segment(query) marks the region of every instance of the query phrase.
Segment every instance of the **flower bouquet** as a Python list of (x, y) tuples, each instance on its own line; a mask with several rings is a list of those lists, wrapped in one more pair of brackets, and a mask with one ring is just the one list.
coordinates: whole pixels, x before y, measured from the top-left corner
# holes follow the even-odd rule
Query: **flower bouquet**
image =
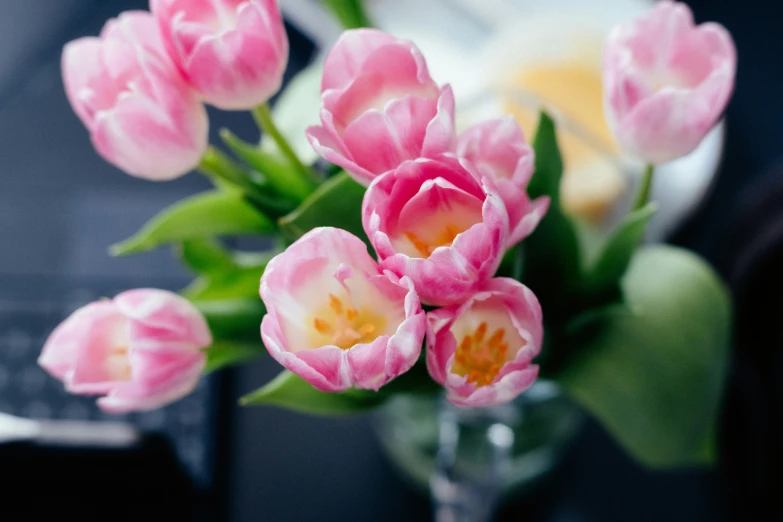
[[(38, 362), (72, 393), (99, 395), (99, 407), (117, 413), (158, 408), (191, 393), (201, 374), (270, 354), (285, 370), (241, 399), (243, 404), (280, 406), (307, 413), (333, 415), (365, 411), (400, 396), (442, 396), (457, 411), (481, 412), (513, 403), (539, 378), (550, 381), (595, 419), (639, 462), (656, 468), (710, 463), (715, 457), (715, 427), (727, 362), (731, 315), (729, 296), (712, 270), (694, 254), (674, 247), (642, 245), (646, 226), (657, 208), (648, 199), (656, 165), (690, 154), (720, 119), (733, 89), (736, 55), (731, 36), (718, 24), (696, 25), (686, 5), (663, 0), (645, 16), (612, 30), (604, 49), (605, 116), (622, 151), (646, 164), (635, 202), (605, 235), (592, 234), (560, 204), (562, 166), (554, 119), (544, 111), (530, 143), (511, 115), (456, 129), (452, 87), (435, 83), (416, 44), (367, 27), (344, 31), (322, 65), (320, 124), (306, 129), (307, 140), (322, 159), (310, 165), (302, 161), (266, 102), (280, 90), (288, 56), (288, 42), (276, 0), (150, 0), (150, 12), (126, 12), (106, 24), (100, 36), (76, 40), (64, 47), (62, 69), (67, 96), (101, 156), (128, 174), (156, 181), (170, 180), (196, 169), (214, 181), (214, 189), (181, 201), (157, 215), (134, 236), (110, 248), (113, 255), (130, 255), (169, 245), (196, 277), (179, 295), (156, 289), (135, 289), (79, 309), (52, 333)], [(250, 144), (221, 129), (222, 148), (208, 144), (206, 104), (225, 110), (250, 110), (265, 138)], [(359, 2), (326, 2), (349, 27), (368, 24)], [(269, 250), (235, 251), (225, 237), (268, 237)]]

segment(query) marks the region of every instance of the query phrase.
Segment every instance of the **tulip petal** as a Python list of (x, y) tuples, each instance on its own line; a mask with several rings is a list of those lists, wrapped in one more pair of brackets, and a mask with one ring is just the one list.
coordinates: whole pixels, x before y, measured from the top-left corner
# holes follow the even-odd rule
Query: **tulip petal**
[(138, 346), (145, 339), (154, 338), (157, 346), (164, 342), (169, 343), (173, 346), (184, 343), (194, 342), (200, 346), (209, 346), (212, 342), (212, 336), (206, 321), (202, 315), (185, 299), (169, 292), (155, 289), (136, 289), (121, 293), (114, 298), (114, 302), (119, 310), (124, 316), (133, 320), (130, 335), (137, 340)]
[(207, 146), (208, 123), (205, 110), (186, 85), (167, 54), (155, 20), (148, 12), (132, 11), (106, 23), (100, 37), (76, 40), (65, 46), (62, 58), (62, 73), (69, 102), (90, 133), (93, 144), (100, 155), (109, 162), (132, 175), (154, 180), (168, 180), (182, 175), (197, 166)]
[(138, 376), (130, 381), (118, 385), (105, 396), (98, 399), (98, 405), (106, 412), (118, 414), (134, 411), (145, 411), (159, 408), (191, 393), (195, 388), (206, 361), (202, 353), (184, 353), (179, 350), (169, 352), (158, 350), (135, 350), (130, 356), (133, 371)]
[(327, 57), (324, 66), (324, 72), (322, 82), (322, 91), (333, 89), (341, 89), (347, 86), (359, 73), (369, 54), (379, 47), (396, 43), (397, 39), (390, 35), (374, 29), (359, 29), (344, 32)]
[(180, 130), (151, 100), (140, 95), (128, 95), (112, 110), (99, 113), (94, 122), (92, 138), (96, 150), (106, 159), (131, 175), (157, 180), (171, 180), (197, 167), (207, 143), (207, 130), (208, 126), (206, 113), (200, 105), (195, 104), (187, 110), (193, 111), (193, 121), (184, 135)]
[(441, 154), (452, 150), (456, 142), (455, 127), (455, 104), (453, 92), (451, 86), (447, 84), (443, 87), (437, 103), (437, 111), (435, 116), (427, 125), (427, 127), (422, 145), (422, 157), (434, 158)]

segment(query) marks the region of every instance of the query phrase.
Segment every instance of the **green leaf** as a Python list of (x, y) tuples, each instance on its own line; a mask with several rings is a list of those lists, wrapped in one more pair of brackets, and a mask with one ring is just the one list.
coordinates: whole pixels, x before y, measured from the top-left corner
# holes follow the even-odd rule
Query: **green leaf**
[(263, 274), (266, 265), (238, 268), (233, 271), (199, 277), (181, 293), (190, 300), (204, 301), (209, 300), (216, 300), (238, 298), (252, 298), (258, 296), (260, 279)]
[(542, 196), (549, 196), (552, 200), (552, 204), (560, 205), (560, 186), (563, 170), (563, 163), (556, 136), (556, 126), (554, 121), (547, 113), (542, 111), (539, 116), (539, 123), (533, 141), (533, 147), (535, 151), (535, 170), (528, 187), (529, 197), (534, 198)]
[(325, 181), (312, 195), (305, 200), (299, 208), (279, 221), (280, 229), (292, 239), (298, 238), (314, 228), (324, 226), (341, 228), (363, 239), (369, 245), (361, 221), (361, 210), (363, 197), (366, 189), (361, 185), (352, 179), (344, 172)]
[(242, 364), (261, 356), (267, 353), (260, 339), (256, 343), (246, 342), (244, 343), (240, 342), (218, 341), (206, 350), (207, 359), (205, 373), (212, 372), (227, 367)]
[(237, 267), (230, 253), (218, 242), (213, 239), (191, 239), (183, 242), (179, 247), (179, 253), (180, 257), (185, 264), (196, 273), (207, 274), (232, 270)]
[(260, 338), (260, 327), (261, 321), (266, 312), (265, 306), (259, 297), (254, 298), (240, 298), (202, 301), (194, 300), (193, 303), (205, 317), (212, 333), (216, 341), (227, 340), (257, 342)]
[(210, 240), (188, 240), (181, 245), (180, 255), (188, 266), (201, 276), (194, 280), (181, 294), (191, 300), (217, 300), (235, 298), (257, 298), (259, 290), (259, 283), (267, 264), (276, 252), (251, 253), (241, 252), (228, 253), (218, 242)]
[(226, 192), (235, 193), (239, 192), (249, 203), (263, 214), (273, 218), (277, 218), (290, 212), (297, 204), (296, 200), (284, 197), (277, 193), (264, 175), (255, 170), (249, 170), (238, 164), (214, 146), (210, 146), (200, 162), (199, 170), (210, 178), (217, 188)]
[(655, 204), (651, 203), (644, 207), (627, 214), (603, 247), (594, 265), (587, 272), (585, 276), (585, 291), (595, 294), (603, 293), (618, 285), (621, 278), (626, 271), (636, 250), (643, 241), (645, 232), (649, 222), (656, 210)]
[(560, 182), (562, 175), (563, 165), (556, 137), (554, 121), (546, 114), (542, 112), (533, 144), (536, 153), (535, 164), (535, 171), (528, 190), (531, 197), (549, 196), (551, 204), (546, 215), (537, 228), (524, 244), (524, 278), (526, 283), (538, 295), (549, 318), (555, 321), (568, 316), (578, 299), (582, 275), (580, 245), (575, 225), (560, 205)]
[(342, 415), (362, 412), (377, 406), (386, 398), (382, 395), (369, 391), (359, 390), (340, 393), (331, 393), (319, 391), (302, 378), (289, 371), (285, 370), (273, 380), (261, 388), (243, 397), (240, 401), (242, 405), (262, 405), (282, 407), (303, 413), (319, 415)]
[(564, 390), (591, 412), (631, 455), (643, 464), (658, 468), (704, 464), (712, 462), (716, 422), (727, 368), (731, 318), (730, 299), (719, 278), (705, 262), (693, 254), (673, 247), (657, 246), (639, 249), (622, 281), (627, 310), (620, 313), (616, 306), (590, 322), (590, 327), (584, 328), (576, 346), (578, 350), (558, 379)]
[(296, 202), (300, 202), (312, 192), (312, 187), (296, 174), (288, 164), (273, 153), (264, 150), (260, 147), (252, 145), (241, 140), (227, 129), (221, 129), (220, 136), (224, 142), (238, 158), (263, 175), (266, 180), (279, 194)]
[(241, 235), (268, 234), (275, 231), (275, 224), (245, 201), (242, 196), (235, 193), (210, 191), (183, 200), (169, 207), (152, 219), (134, 236), (120, 243), (114, 245), (109, 249), (112, 255), (125, 255), (153, 249), (160, 245), (198, 238), (206, 238), (221, 235)]

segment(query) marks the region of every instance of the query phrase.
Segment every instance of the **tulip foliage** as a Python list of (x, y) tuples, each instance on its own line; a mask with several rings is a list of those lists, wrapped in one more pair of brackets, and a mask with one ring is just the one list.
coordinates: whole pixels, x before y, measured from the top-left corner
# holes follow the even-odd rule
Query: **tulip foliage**
[[(647, 192), (655, 163), (689, 154), (722, 114), (733, 86), (735, 55), (731, 37), (717, 24), (695, 25), (687, 6), (661, 1), (646, 17), (619, 28), (607, 40), (605, 71), (607, 116), (620, 146), (650, 165), (636, 203), (599, 242), (562, 208), (560, 196), (562, 166), (554, 120), (544, 111), (530, 143), (510, 115), (457, 129), (452, 87), (435, 83), (416, 44), (373, 29), (346, 30), (320, 66), (320, 111), (310, 115), (320, 123), (306, 129), (295, 120), (296, 108), (307, 107), (313, 70), (294, 80), (273, 112), (265, 103), (279, 88), (289, 49), (278, 8), (273, 0), (152, 0), (151, 13), (133, 12), (108, 23), (101, 36), (68, 44), (62, 61), (68, 97), (103, 157), (129, 174), (164, 181), (195, 167), (214, 181), (215, 189), (177, 203), (152, 219), (134, 236), (112, 247), (114, 255), (135, 254), (170, 244), (196, 277), (179, 298), (144, 290), (85, 308), (64, 323), (48, 342), (40, 363), (75, 393), (109, 394), (99, 403), (110, 410), (148, 409), (175, 400), (193, 388), (193, 371), (215, 371), (268, 353), (285, 368), (278, 377), (241, 399), (244, 404), (280, 406), (307, 413), (335, 415), (364, 411), (399, 393), (442, 394), (457, 406), (481, 408), (510, 402), (541, 376), (551, 379), (607, 428), (638, 461), (656, 467), (703, 464), (714, 458), (713, 437), (727, 361), (732, 311), (726, 290), (711, 268), (694, 254), (674, 247), (642, 245), (646, 228), (656, 209)], [(244, 142), (224, 128), (222, 149), (205, 143), (205, 103), (227, 110), (251, 110), (265, 136), (258, 144)], [(225, 237), (268, 237), (272, 251), (248, 252), (227, 248)], [(301, 153), (305, 138), (323, 161)], [(154, 368), (154, 356), (171, 361), (164, 371)]]

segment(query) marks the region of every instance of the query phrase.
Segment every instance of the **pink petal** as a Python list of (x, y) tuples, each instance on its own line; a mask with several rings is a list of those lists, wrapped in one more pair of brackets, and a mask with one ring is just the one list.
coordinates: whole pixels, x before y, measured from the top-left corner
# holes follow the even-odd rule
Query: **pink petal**
[(374, 29), (358, 29), (345, 31), (329, 53), (324, 65), (324, 73), (322, 83), (322, 91), (330, 89), (341, 89), (348, 85), (359, 73), (369, 54), (379, 47), (397, 43), (397, 39), (390, 35)]
[(121, 315), (112, 301), (104, 300), (91, 303), (77, 310), (56, 328), (48, 338), (37, 362), (54, 377), (68, 383), (72, 378), (81, 355), (83, 351), (93, 352), (93, 345), (97, 345), (99, 350), (102, 342), (101, 332), (107, 332), (112, 331)]
[(434, 118), (427, 124), (427, 128), (422, 146), (422, 156), (432, 158), (438, 155), (452, 150), (455, 144), (456, 139), (455, 130), (455, 106), (454, 97), (451, 86), (447, 84), (444, 86), (438, 99), (437, 112)]
[(171, 351), (137, 350), (129, 354), (134, 376), (131, 381), (117, 385), (108, 395), (99, 399), (97, 404), (104, 410), (111, 413), (123, 413), (131, 411), (142, 411), (160, 408), (189, 394), (195, 389), (206, 362), (206, 356), (200, 352), (189, 353), (178, 350)]
[(345, 147), (341, 142), (336, 139), (326, 128), (318, 126), (310, 126), (306, 131), (307, 138), (314, 150), (324, 159), (345, 169), (352, 178), (364, 186), (368, 186), (375, 177), (375, 174), (356, 164), (353, 160), (348, 158), (341, 150)]
[(177, 345), (197, 350), (212, 345), (212, 336), (203, 315), (187, 300), (180, 296), (171, 292), (155, 289), (135, 289), (117, 295), (114, 300), (117, 307), (131, 322), (131, 338), (136, 343), (145, 339), (154, 338), (157, 345), (165, 344)]

